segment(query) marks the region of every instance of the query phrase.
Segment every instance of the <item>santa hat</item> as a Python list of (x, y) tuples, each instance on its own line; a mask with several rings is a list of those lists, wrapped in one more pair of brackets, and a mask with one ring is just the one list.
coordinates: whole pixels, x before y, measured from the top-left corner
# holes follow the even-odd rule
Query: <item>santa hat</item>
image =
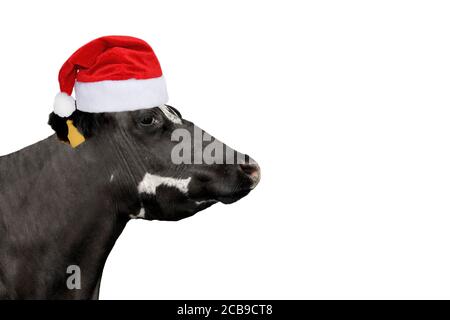
[[(63, 65), (59, 73), (60, 93), (55, 97), (54, 108), (54, 113), (61, 117), (68, 117), (77, 109), (81, 111), (93, 113), (130, 111), (158, 106), (167, 102), (168, 98), (165, 82), (159, 62), (151, 47), (144, 41), (136, 38), (125, 36), (105, 36), (92, 41), (78, 49)], [(70, 95), (75, 88), (76, 102)]]

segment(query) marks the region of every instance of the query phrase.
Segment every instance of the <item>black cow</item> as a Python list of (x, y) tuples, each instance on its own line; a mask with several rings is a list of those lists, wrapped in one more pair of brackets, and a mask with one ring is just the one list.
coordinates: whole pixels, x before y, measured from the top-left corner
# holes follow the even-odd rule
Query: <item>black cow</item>
[[(223, 160), (215, 163), (186, 163), (173, 160), (174, 151), (180, 142), (173, 138), (175, 130), (181, 129), (192, 134), (199, 129), (192, 123), (182, 118), (178, 111), (168, 105), (130, 112), (106, 113), (88, 113), (76, 111), (71, 117), (75, 126), (87, 140), (75, 149), (59, 140), (67, 141), (68, 127), (64, 119), (51, 113), (49, 123), (57, 134), (15, 153), (0, 158), (0, 299), (98, 299), (100, 282), (105, 261), (115, 242), (131, 218), (137, 218), (175, 221), (191, 216), (217, 202), (231, 203), (248, 194), (260, 180), (260, 171), (256, 162), (238, 153), (233, 153), (234, 164), (229, 164), (230, 152), (223, 152)], [(70, 284), (68, 278), (78, 269), (81, 279)], [(193, 157), (198, 156), (198, 150), (193, 145), (191, 150), (183, 150)], [(209, 143), (206, 138), (201, 145), (204, 150)], [(238, 158), (246, 161), (236, 164)]]

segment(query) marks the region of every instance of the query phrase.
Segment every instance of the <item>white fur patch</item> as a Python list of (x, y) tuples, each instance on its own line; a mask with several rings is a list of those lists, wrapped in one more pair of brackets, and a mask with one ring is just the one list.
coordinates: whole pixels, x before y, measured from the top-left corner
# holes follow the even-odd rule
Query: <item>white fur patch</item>
[(139, 193), (156, 194), (156, 190), (158, 186), (163, 185), (170, 187), (174, 187), (184, 194), (188, 194), (188, 187), (190, 180), (191, 182), (191, 177), (184, 179), (180, 179), (169, 177), (162, 177), (157, 175), (153, 175), (149, 173), (146, 173), (142, 181), (139, 183), (138, 188)]
[(159, 108), (169, 120), (176, 124), (182, 124), (182, 122), (180, 118), (176, 115), (172, 113), (166, 105), (160, 105)]
[(144, 219), (145, 217), (145, 209), (143, 208), (142, 207), (137, 215), (134, 215), (130, 214), (129, 217), (133, 219), (137, 219), (139, 218)]
[(139, 218), (145, 218), (145, 209), (143, 208), (142, 207), (138, 215), (136, 216)]

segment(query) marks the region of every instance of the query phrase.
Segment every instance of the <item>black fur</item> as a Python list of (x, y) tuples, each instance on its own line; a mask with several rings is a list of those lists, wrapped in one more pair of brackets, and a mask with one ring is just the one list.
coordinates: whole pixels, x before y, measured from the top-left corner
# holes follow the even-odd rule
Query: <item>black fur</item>
[(68, 137), (68, 128), (66, 122), (68, 120), (72, 120), (75, 127), (81, 132), (86, 139), (93, 136), (94, 132), (103, 128), (107, 125), (111, 123), (111, 119), (107, 117), (106, 113), (92, 113), (84, 112), (77, 110), (69, 117), (61, 117), (52, 112), (49, 116), (48, 124), (51, 126), (60, 140), (65, 142), (69, 142)]
[(57, 136), (60, 140), (65, 142), (69, 142), (68, 137), (67, 139), (68, 133), (68, 128), (66, 122), (68, 118), (66, 118), (60, 117), (53, 112), (49, 115), (48, 125), (49, 124), (55, 132)]

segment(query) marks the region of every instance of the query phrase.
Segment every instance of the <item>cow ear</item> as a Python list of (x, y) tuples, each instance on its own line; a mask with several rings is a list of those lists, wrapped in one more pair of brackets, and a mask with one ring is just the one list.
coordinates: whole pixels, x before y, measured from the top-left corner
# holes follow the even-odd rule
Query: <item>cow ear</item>
[(48, 123), (55, 132), (57, 136), (61, 141), (69, 143), (68, 134), (68, 129), (66, 121), (69, 119), (67, 118), (58, 116), (53, 111), (49, 116), (49, 118)]
[(85, 141), (85, 137), (78, 129), (74, 124), (74, 118), (78, 118), (76, 114), (74, 114), (69, 117), (61, 117), (52, 112), (49, 117), (48, 123), (52, 128), (55, 132), (58, 138), (62, 141), (69, 144), (74, 148), (75, 148), (81, 144)]

